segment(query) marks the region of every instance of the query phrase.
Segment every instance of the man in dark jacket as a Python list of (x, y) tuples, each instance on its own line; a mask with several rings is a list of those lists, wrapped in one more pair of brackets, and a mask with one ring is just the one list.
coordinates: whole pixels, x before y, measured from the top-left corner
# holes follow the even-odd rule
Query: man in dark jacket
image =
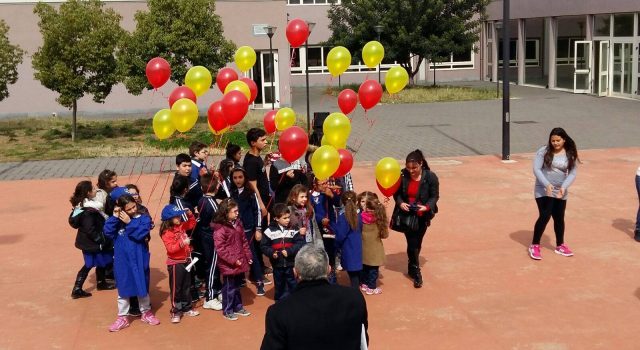
[(359, 350), (367, 347), (368, 339), (367, 330), (368, 326), (366, 302), (359, 290), (337, 285), (330, 285), (327, 279), (327, 275), (330, 270), (327, 256), (322, 248), (311, 245), (307, 245), (301, 249), (296, 257), (294, 270), (299, 282), (293, 293), (287, 298), (269, 307), (266, 314), (265, 334), (261, 346), (261, 350), (286, 349), (299, 349), (312, 350), (316, 349), (349, 350)]

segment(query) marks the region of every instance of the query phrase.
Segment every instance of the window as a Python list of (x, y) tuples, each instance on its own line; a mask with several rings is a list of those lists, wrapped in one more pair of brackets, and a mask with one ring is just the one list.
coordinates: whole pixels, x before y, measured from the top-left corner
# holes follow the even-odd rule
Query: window
[[(305, 74), (306, 61), (308, 53), (309, 74), (329, 74), (326, 64), (328, 54), (332, 47), (310, 46), (307, 53), (304, 47), (300, 47), (299, 49), (292, 49), (291, 68), (291, 73), (295, 75), (300, 75)], [(352, 56), (353, 62), (347, 70), (347, 72), (363, 73), (366, 72), (377, 71), (377, 68), (369, 68), (361, 62), (359, 61), (359, 57)], [(398, 63), (385, 57), (380, 67), (380, 71), (387, 71)]]
[(557, 65), (561, 65), (565, 64), (569, 65), (573, 65), (574, 57), (575, 46), (575, 42), (585, 40), (581, 37), (560, 37), (557, 39), (556, 62)]
[(468, 49), (470, 50), (460, 54), (451, 54), (448, 60), (443, 62), (435, 63), (430, 62), (430, 69), (465, 69), (474, 68), (474, 54), (473, 49)]
[(614, 36), (619, 37), (633, 37), (634, 18), (634, 14), (614, 14)]
[[(511, 67), (516, 67), (517, 65), (517, 39), (511, 39), (509, 48), (510, 52), (510, 56), (509, 65)], [(503, 41), (500, 39), (498, 43), (498, 59), (499, 67), (502, 67), (503, 57)]]
[(340, 4), (340, 0), (333, 0), (335, 1), (329, 0), (289, 0), (287, 1), (288, 5), (328, 5), (332, 3), (339, 4)]
[(610, 36), (610, 17), (612, 17), (608, 14), (604, 14), (606, 15), (595, 15), (594, 19), (595, 25), (594, 23), (595, 28), (594, 33), (595, 36)]
[(525, 43), (525, 66), (532, 66), (536, 67), (540, 65), (539, 58), (539, 39), (527, 39)]

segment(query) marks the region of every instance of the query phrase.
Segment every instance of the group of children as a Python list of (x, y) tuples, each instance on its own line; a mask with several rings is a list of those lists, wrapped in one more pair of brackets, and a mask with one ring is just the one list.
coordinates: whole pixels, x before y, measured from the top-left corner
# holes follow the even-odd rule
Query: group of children
[[(382, 290), (377, 285), (379, 266), (384, 265), (385, 255), (382, 240), (388, 236), (388, 223), (384, 207), (374, 192), (364, 192), (358, 195), (352, 191), (351, 178), (322, 180), (314, 179), (304, 159), (292, 164), (283, 164), (276, 153), (264, 157), (272, 168), (268, 179), (261, 153), (267, 145), (264, 130), (254, 128), (247, 132), (247, 141), (251, 148), (240, 165), (243, 151), (236, 145), (227, 145), (227, 156), (216, 171), (207, 167), (208, 147), (197, 141), (189, 147), (189, 153), (176, 156), (176, 173), (171, 185), (169, 204), (162, 209), (159, 233), (166, 249), (171, 303), (171, 323), (179, 323), (183, 316), (198, 316), (199, 312), (193, 309), (194, 302), (204, 296), (204, 309), (221, 310), (225, 319), (234, 320), (251, 314), (243, 306), (239, 289), (247, 283), (246, 274), (256, 286), (256, 295), (265, 296), (265, 286), (272, 283), (265, 275), (272, 271), (275, 286), (274, 301), (283, 299), (297, 286), (293, 268), (296, 253), (306, 244), (322, 246), (328, 254), (331, 267), (329, 281), (336, 284), (336, 256), (340, 253), (342, 268), (347, 271), (352, 286), (369, 295), (381, 294)], [(129, 316), (140, 315), (142, 321), (155, 326), (160, 323), (151, 310), (149, 295), (149, 242), (154, 225), (151, 216), (140, 200), (139, 191), (135, 185), (118, 187), (116, 173), (105, 169), (98, 177), (98, 190), (88, 181), (79, 182), (71, 199), (73, 209), (69, 219), (71, 225), (78, 229), (76, 247), (82, 250), (85, 263), (79, 272), (72, 293), (73, 299), (92, 296), (81, 289), (90, 269), (96, 267), (98, 290), (118, 288), (118, 317), (108, 330), (115, 332), (129, 326)], [(271, 268), (264, 263), (263, 256), (268, 258)]]

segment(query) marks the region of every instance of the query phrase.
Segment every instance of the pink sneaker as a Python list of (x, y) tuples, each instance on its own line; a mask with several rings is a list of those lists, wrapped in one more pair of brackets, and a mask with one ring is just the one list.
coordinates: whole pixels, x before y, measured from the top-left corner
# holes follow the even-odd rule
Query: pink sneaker
[(368, 288), (366, 284), (362, 284), (360, 285), (360, 289), (362, 292), (366, 292)]
[(144, 312), (141, 317), (141, 321), (142, 321), (151, 325), (156, 325), (160, 324), (160, 322), (153, 313), (151, 310)]
[(572, 251), (564, 244), (560, 244), (562, 245), (557, 246), (555, 250), (555, 253), (568, 257), (570, 257), (574, 255)]
[(109, 327), (109, 331), (112, 332), (116, 332), (129, 326), (130, 324), (127, 317), (125, 316), (119, 316), (113, 324)]
[(382, 289), (380, 288), (371, 289), (367, 288), (368, 289), (364, 292), (368, 295), (375, 295), (382, 294)]
[(533, 244), (529, 246), (528, 251), (531, 258), (535, 260), (542, 260), (542, 257), (540, 251), (540, 246), (536, 244)]

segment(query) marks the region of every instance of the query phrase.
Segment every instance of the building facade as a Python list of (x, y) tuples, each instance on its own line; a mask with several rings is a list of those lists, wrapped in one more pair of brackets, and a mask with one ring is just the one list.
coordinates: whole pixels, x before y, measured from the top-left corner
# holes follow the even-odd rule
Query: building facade
[[(585, 0), (579, 1), (527, 0), (510, 0), (509, 42), (511, 54), (508, 66), (509, 81), (522, 85), (530, 85), (595, 95), (640, 99), (640, 3), (636, 0), (615, 0), (605, 1)], [(502, 15), (503, 1), (493, 1), (488, 8), (488, 19), (482, 30), (481, 46), (483, 80), (497, 81), (503, 64), (502, 53)]]
[[(518, 84), (538, 86), (596, 95), (640, 98), (640, 2), (636, 0), (591, 0), (569, 1), (539, 0), (511, 0), (510, 43), (512, 55), (509, 64), (510, 81)], [(331, 35), (328, 16), (329, 0), (216, 0), (216, 13), (221, 17), (225, 36), (239, 46), (249, 45), (257, 51), (257, 63), (247, 75), (257, 83), (259, 94), (252, 108), (259, 109), (292, 105), (292, 88), (305, 86), (307, 69), (311, 87), (354, 83), (359, 84), (367, 78), (378, 79), (378, 68), (370, 69), (360, 62), (354, 64), (338, 79), (332, 78), (326, 65), (326, 58), (331, 47), (321, 46)], [(18, 83), (9, 86), (10, 96), (0, 103), (0, 117), (23, 116), (60, 115), (70, 113), (55, 101), (56, 94), (42, 86), (33, 76), (30, 57), (42, 43), (33, 9), (36, 2), (27, 0), (0, 0), (0, 16), (10, 27), (9, 38), (28, 52), (20, 66)], [(449, 61), (437, 64), (422, 62), (414, 79), (415, 84), (429, 84), (435, 81), (497, 81), (502, 63), (501, 50), (501, 35), (502, 1), (498, 0), (489, 4), (486, 22), (482, 25), (480, 40), (465, 53), (451, 56)], [(81, 115), (149, 114), (167, 106), (167, 97), (176, 85), (170, 82), (157, 91), (147, 91), (139, 96), (129, 95), (123, 85), (116, 86), (103, 105), (84, 97), (77, 106)], [(296, 17), (314, 24), (307, 47), (290, 49), (285, 34), (287, 22)], [(123, 16), (122, 26), (131, 32), (135, 29), (134, 13), (146, 9), (146, 1), (126, 0), (111, 0), (104, 2)], [(215, 85), (197, 101), (200, 111), (222, 96)], [(269, 49), (270, 42), (265, 30), (268, 25), (278, 27), (272, 39), (273, 58)], [(380, 67), (383, 82), (385, 72), (396, 63), (385, 60)], [(56, 6), (60, 0), (44, 0)]]

